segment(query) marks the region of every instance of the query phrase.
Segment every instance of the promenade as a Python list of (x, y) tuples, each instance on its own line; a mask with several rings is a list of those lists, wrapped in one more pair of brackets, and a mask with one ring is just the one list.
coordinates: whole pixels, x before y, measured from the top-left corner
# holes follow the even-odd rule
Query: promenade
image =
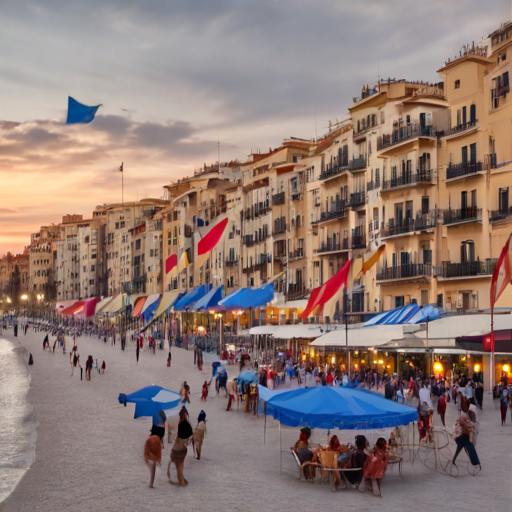
[[(512, 428), (509, 415), (507, 425), (501, 428), (499, 411), (488, 393), (484, 397), (484, 412), (479, 414), (480, 430), (477, 447), (483, 470), (474, 478), (467, 473), (465, 452), (459, 458), (460, 477), (456, 479), (428, 470), (419, 462), (403, 464), (403, 475), (399, 476), (397, 468), (389, 468), (383, 481), (381, 498), (361, 494), (352, 489), (331, 492), (328, 484), (298, 482), (296, 469), (288, 449), (298, 438), (298, 429), (283, 429), (283, 474), (279, 468), (279, 439), (277, 423), (267, 417), (266, 445), (263, 441), (263, 418), (244, 414), (242, 406), (226, 413), (227, 398), (216, 396), (212, 385), (207, 403), (200, 401), (201, 384), (211, 378), (211, 366), (214, 356), (206, 354), (202, 373), (193, 366), (193, 352), (172, 347), (172, 368), (166, 367), (167, 350), (152, 352), (144, 350), (137, 365), (134, 344), (129, 343), (127, 351), (83, 335), (77, 342), (85, 380), (80, 381), (80, 371), (70, 377), (69, 355), (56, 350), (54, 354), (42, 350), (43, 333), (29, 332), (14, 339), (11, 329), (3, 333), (5, 338), (20, 344), (33, 354), (35, 364), (29, 368), (32, 377), (29, 398), (35, 407), (38, 423), (35, 461), (17, 488), (0, 507), (0, 512), (157, 511), (255, 511), (366, 510), (377, 506), (381, 512), (446, 510), (467, 512), (509, 510), (512, 496), (509, 474), (512, 463)], [(143, 461), (143, 447), (151, 425), (150, 419), (133, 420), (133, 406), (124, 407), (118, 403), (118, 394), (131, 392), (150, 384), (156, 384), (178, 391), (185, 379), (191, 387), (190, 417), (193, 427), (201, 408), (207, 413), (207, 432), (201, 461), (194, 460), (190, 446), (185, 463), (185, 475), (190, 484), (184, 488), (169, 485), (165, 474), (171, 448), (166, 444), (161, 468), (157, 468), (155, 489), (148, 489), (149, 473)], [(100, 364), (105, 359), (106, 369), (104, 376), (93, 370), (91, 382), (85, 379), (85, 360), (90, 353)], [(450, 429), (456, 416), (456, 406), (448, 403), (447, 424)], [(342, 442), (353, 441), (356, 431), (337, 432)], [(325, 441), (326, 432), (315, 431), (312, 440)], [(237, 376), (237, 367), (227, 366), (229, 378)], [(439, 417), (435, 413), (434, 422), (439, 425)], [(68, 350), (72, 345), (71, 339), (67, 338)]]

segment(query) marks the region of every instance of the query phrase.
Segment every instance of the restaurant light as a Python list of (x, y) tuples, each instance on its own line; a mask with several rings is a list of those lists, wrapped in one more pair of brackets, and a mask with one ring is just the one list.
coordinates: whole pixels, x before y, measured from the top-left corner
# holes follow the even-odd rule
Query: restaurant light
[(434, 371), (437, 372), (442, 372), (443, 370), (443, 365), (441, 363), (437, 362), (435, 363), (434, 364)]
[(379, 364), (381, 365), (385, 363), (384, 362), (383, 360), (379, 360), (378, 363)]
[(335, 356), (332, 356), (331, 361), (332, 364), (335, 364), (336, 361)]
[(22, 301), (23, 300), (27, 300), (28, 299), (28, 295), (25, 294), (21, 296)]
[(480, 370), (480, 366), (479, 364), (475, 364), (474, 367), (474, 372), (477, 372), (477, 374)]
[(503, 371), (507, 373), (507, 375), (510, 371), (510, 366), (508, 364), (504, 364), (503, 367)]

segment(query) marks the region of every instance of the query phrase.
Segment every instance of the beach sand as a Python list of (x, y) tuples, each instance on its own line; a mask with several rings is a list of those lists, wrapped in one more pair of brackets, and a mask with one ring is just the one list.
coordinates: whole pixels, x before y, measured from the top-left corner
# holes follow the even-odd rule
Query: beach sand
[[(512, 425), (500, 426), (499, 412), (487, 393), (484, 398), (484, 412), (481, 416), (481, 431), (477, 448), (484, 470), (474, 478), (466, 472), (466, 455), (462, 453), (458, 460), (461, 476), (456, 479), (428, 470), (419, 462), (403, 464), (403, 476), (399, 476), (397, 468), (389, 469), (382, 484), (383, 499), (361, 494), (351, 489), (333, 493), (327, 484), (299, 482), (289, 450), (298, 437), (298, 429), (283, 429), (283, 474), (280, 473), (279, 437), (277, 423), (267, 418), (266, 445), (263, 441), (263, 418), (244, 415), (242, 407), (225, 413), (226, 397), (214, 397), (214, 386), (206, 403), (200, 401), (201, 384), (210, 378), (213, 355), (206, 355), (202, 373), (193, 366), (193, 352), (173, 347), (172, 368), (166, 368), (167, 350), (141, 353), (140, 362), (136, 365), (134, 345), (130, 343), (127, 351), (121, 351), (119, 344), (113, 347), (96, 338), (82, 337), (78, 339), (78, 350), (84, 370), (84, 380), (80, 381), (80, 371), (70, 377), (69, 355), (41, 350), (44, 333), (29, 332), (14, 339), (11, 331), (4, 332), (4, 337), (18, 342), (34, 355), (34, 364), (30, 369), (32, 380), (28, 398), (34, 405), (38, 423), (35, 461), (16, 489), (0, 507), (0, 512), (149, 511), (250, 511), (275, 510), (286, 511), (366, 509), (377, 505), (381, 511), (394, 511), (414, 508), (415, 512), (431, 511), (434, 506), (442, 509), (471, 511), (508, 509), (512, 492), (508, 477), (512, 460)], [(201, 461), (193, 459), (191, 446), (185, 462), (185, 475), (190, 484), (184, 488), (170, 485), (165, 476), (171, 447), (166, 444), (161, 467), (157, 469), (155, 489), (148, 488), (149, 472), (143, 461), (143, 449), (151, 424), (149, 419), (133, 419), (133, 405), (123, 406), (118, 403), (118, 393), (130, 393), (150, 384), (156, 384), (178, 391), (184, 379), (190, 384), (192, 393), (189, 410), (193, 427), (201, 408), (207, 412), (208, 428)], [(85, 381), (85, 361), (90, 353), (100, 363), (106, 361), (105, 375), (92, 371), (92, 381)], [(448, 425), (452, 425), (456, 415), (454, 404), (448, 404)], [(355, 432), (337, 433), (342, 441), (352, 441)], [(326, 432), (316, 431), (315, 440), (325, 440)], [(230, 377), (237, 376), (236, 367), (227, 366)]]

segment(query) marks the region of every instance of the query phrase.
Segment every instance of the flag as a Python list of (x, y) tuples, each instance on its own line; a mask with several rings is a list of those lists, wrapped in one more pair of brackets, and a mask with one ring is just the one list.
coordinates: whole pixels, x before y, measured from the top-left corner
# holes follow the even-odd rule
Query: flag
[(119, 169), (119, 170), (122, 174), (123, 170), (123, 164), (125, 163), (122, 163)]
[(221, 238), (225, 231), (226, 227), (228, 223), (228, 218), (226, 217), (221, 220), (222, 221), (216, 223), (213, 227), (208, 226), (209, 231), (205, 233), (199, 241), (197, 245), (197, 254), (200, 256), (204, 254), (208, 253), (214, 249), (219, 242)]
[(382, 244), (363, 264), (361, 271), (364, 275), (368, 272), (373, 265), (377, 262), (385, 251), (386, 245)]
[(67, 124), (83, 123), (85, 124), (89, 123), (93, 120), (98, 109), (102, 105), (92, 106), (88, 106), (80, 103), (73, 98), (69, 96), (68, 99), (68, 111), (66, 123)]
[(167, 274), (172, 271), (172, 269), (176, 267), (178, 263), (177, 254), (172, 254), (166, 259), (165, 266), (165, 270), (166, 274)]
[(502, 250), (496, 266), (492, 275), (490, 295), (490, 306), (492, 311), (496, 302), (512, 278), (512, 242), (511, 244), (512, 234), (511, 234)]
[(328, 301), (335, 295), (342, 286), (346, 286), (351, 264), (351, 260), (348, 260), (342, 268), (331, 278), (323, 284), (323, 285), (312, 290), (307, 306), (300, 316), (305, 320), (317, 306), (325, 304)]
[(185, 251), (179, 261), (177, 268), (178, 273), (179, 273), (186, 269), (189, 263), (188, 259), (187, 252)]

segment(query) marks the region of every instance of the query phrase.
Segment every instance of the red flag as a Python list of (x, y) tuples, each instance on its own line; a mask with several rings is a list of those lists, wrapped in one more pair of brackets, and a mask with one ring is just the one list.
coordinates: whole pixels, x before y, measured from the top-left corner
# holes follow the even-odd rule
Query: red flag
[(178, 261), (177, 256), (177, 254), (172, 254), (166, 259), (165, 266), (165, 271), (167, 275), (173, 268), (177, 266)]
[(197, 247), (197, 251), (198, 257), (209, 252), (214, 249), (219, 242), (225, 230), (228, 223), (228, 218), (226, 217), (209, 230), (206, 234), (198, 243)]
[(313, 289), (307, 305), (301, 316), (305, 320), (317, 306), (325, 304), (328, 301), (337, 293), (342, 286), (346, 286), (351, 263), (351, 259), (345, 263), (345, 264), (337, 273), (320, 287)]
[(495, 304), (502, 293), (512, 278), (512, 243), (511, 245), (512, 234), (511, 234), (502, 250), (496, 266), (494, 270), (491, 283), (490, 302), (491, 310), (493, 310)]

